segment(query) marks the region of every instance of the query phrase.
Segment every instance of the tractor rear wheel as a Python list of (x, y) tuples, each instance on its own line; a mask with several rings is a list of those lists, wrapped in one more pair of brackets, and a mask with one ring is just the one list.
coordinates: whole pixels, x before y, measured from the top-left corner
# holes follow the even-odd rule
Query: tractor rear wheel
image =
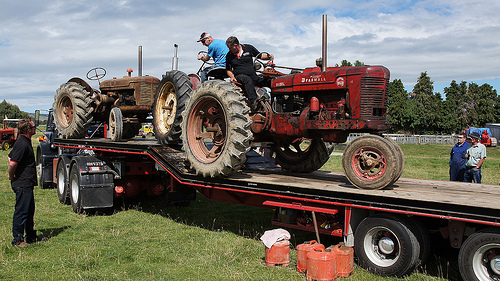
[(333, 146), (326, 143), (320, 138), (312, 139), (307, 139), (301, 138), (285, 145), (274, 145), (271, 147), (272, 155), (276, 163), (280, 165), (283, 169), (293, 172), (299, 172), (306, 173), (315, 171), (322, 167), (329, 159), (329, 157), (333, 149)]
[(200, 175), (213, 177), (221, 175), (228, 175), (237, 170), (246, 160), (246, 154), (250, 149), (250, 140), (253, 135), (250, 129), (252, 122), (249, 116), (250, 109), (245, 105), (245, 99), (240, 90), (225, 81), (213, 80), (201, 84), (193, 93), (183, 113), (182, 132), (183, 149), (192, 168)]
[(381, 189), (386, 187), (393, 183), (398, 176), (400, 169), (399, 164), (399, 160), (392, 145), (382, 137), (374, 135), (366, 135), (357, 138), (350, 142), (343, 153), (342, 164), (345, 174), (349, 181), (358, 188), (367, 189)]
[(182, 112), (185, 108), (185, 106), (189, 99), (192, 91), (192, 85), (189, 77), (182, 71), (168, 71), (162, 78), (156, 92), (153, 104), (153, 127), (156, 138), (160, 143), (165, 145), (172, 144), (178, 144), (180, 140), (182, 117)]
[(93, 119), (92, 113), (94, 109), (93, 106), (93, 101), (91, 98), (91, 93), (87, 91), (84, 87), (77, 83), (73, 82), (67, 82), (69, 83), (62, 84), (55, 94), (53, 107), (54, 111), (54, 122), (59, 133), (62, 138), (80, 138), (86, 135)]

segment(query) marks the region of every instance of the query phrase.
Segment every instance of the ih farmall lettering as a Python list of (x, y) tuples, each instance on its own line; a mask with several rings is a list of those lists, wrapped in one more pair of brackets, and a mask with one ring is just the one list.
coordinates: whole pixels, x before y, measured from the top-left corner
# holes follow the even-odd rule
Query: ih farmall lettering
[(314, 76), (307, 77), (303, 77), (301, 83), (311, 83), (326, 82), (326, 78), (322, 75), (312, 75)]

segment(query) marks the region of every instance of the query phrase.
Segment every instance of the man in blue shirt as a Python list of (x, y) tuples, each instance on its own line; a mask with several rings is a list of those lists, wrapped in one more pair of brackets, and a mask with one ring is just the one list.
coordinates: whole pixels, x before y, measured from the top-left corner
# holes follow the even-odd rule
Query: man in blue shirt
[(196, 42), (200, 42), (209, 48), (206, 56), (198, 55), (197, 59), (202, 61), (206, 62), (212, 58), (214, 59), (214, 65), (204, 68), (201, 74), (201, 81), (202, 83), (207, 80), (207, 73), (212, 69), (218, 67), (226, 67), (226, 54), (230, 51), (226, 45), (225, 41), (220, 39), (213, 39), (209, 33), (203, 32), (200, 37), (200, 39)]
[(465, 165), (466, 161), (465, 155), (466, 151), (469, 147), (469, 143), (465, 142), (465, 134), (458, 134), (458, 142), (454, 146), (451, 151), (450, 156), (449, 166), (450, 166), (449, 172), (450, 176), (450, 181), (455, 181), (464, 182), (464, 174), (466, 169)]

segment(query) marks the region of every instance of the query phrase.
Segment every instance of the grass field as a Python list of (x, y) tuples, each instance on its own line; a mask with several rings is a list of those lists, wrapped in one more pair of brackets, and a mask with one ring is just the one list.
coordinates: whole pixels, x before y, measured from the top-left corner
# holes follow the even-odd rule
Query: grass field
[[(14, 196), (7, 178), (7, 151), (0, 151), (0, 234), (0, 280), (305, 280), (304, 275), (297, 273), (294, 268), (295, 250), (291, 252), (292, 262), (290, 267), (268, 267), (264, 265), (264, 245), (258, 240), (265, 230), (277, 228), (270, 224), (272, 210), (208, 201), (198, 194), (197, 200), (188, 207), (164, 206), (157, 202), (149, 200), (140, 201), (129, 207), (117, 208), (113, 215), (89, 216), (73, 214), (70, 206), (58, 204), (56, 189), (35, 189), (36, 210), (35, 227), (50, 241), (19, 249), (10, 245)], [(438, 145), (402, 145), (407, 160), (403, 177), (426, 178), (444, 180), (448, 178), (448, 157), (451, 147)], [(456, 270), (450, 265), (454, 262), (437, 257), (424, 273), (416, 273), (403, 280), (456, 280)], [(483, 171), (484, 183), (498, 184), (500, 152), (498, 148), (488, 148), (488, 155)], [(353, 276), (344, 280), (401, 280), (396, 278), (384, 278), (372, 275), (357, 267)], [(308, 240), (315, 239), (314, 233), (290, 230), (292, 237), (291, 241), (294, 246)], [(341, 171), (340, 156), (333, 156), (324, 169)], [(322, 242), (328, 246), (338, 242), (336, 238), (321, 236)]]

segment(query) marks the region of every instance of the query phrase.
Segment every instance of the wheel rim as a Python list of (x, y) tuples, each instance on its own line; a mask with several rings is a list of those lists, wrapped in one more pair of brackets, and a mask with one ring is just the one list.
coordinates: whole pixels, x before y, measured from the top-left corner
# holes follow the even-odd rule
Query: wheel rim
[(42, 163), (39, 163), (37, 166), (37, 173), (40, 186), (41, 185), (43, 185), (42, 180), (43, 182), (42, 173)]
[(77, 203), (79, 199), (79, 189), (78, 178), (77, 180), (78, 175), (76, 174), (72, 177), (71, 182), (71, 195), (73, 203)]
[(177, 110), (177, 98), (174, 86), (172, 82), (168, 82), (163, 85), (160, 91), (160, 95), (159, 96), (155, 114), (159, 121), (157, 123), (158, 127), (157, 129), (163, 134), (167, 134), (171, 129), (174, 123)]
[(111, 110), (110, 115), (110, 120), (109, 124), (111, 136), (115, 136), (117, 133), (117, 125), (116, 116), (114, 110)]
[(188, 122), (188, 131), (187, 136), (190, 149), (197, 160), (203, 163), (213, 163), (219, 156), (225, 147), (227, 127), (224, 109), (220, 103), (214, 97), (203, 97), (197, 101), (189, 115)]
[[(494, 243), (484, 245), (477, 250), (474, 254), (473, 258), (472, 265), (473, 272), (475, 272), (479, 280), (498, 280), (500, 277), (500, 244)], [(491, 278), (496, 276), (496, 279)]]
[(385, 172), (387, 167), (386, 163), (386, 159), (383, 154), (379, 149), (372, 147), (362, 147), (355, 152), (352, 158), (352, 166), (357, 176), (364, 179), (369, 181), (379, 179)]
[(63, 96), (65, 97), (61, 98), (57, 107), (57, 112), (58, 118), (60, 125), (64, 127), (68, 127), (71, 123), (73, 119), (73, 104), (70, 97), (68, 96)]
[(396, 235), (389, 229), (381, 226), (370, 229), (364, 239), (364, 248), (367, 256), (372, 262), (378, 266), (383, 267), (387, 267), (392, 265), (396, 263), (400, 256), (400, 243)]
[(58, 172), (57, 186), (59, 194), (64, 194), (64, 186), (65, 182), (64, 175), (64, 169), (63, 167), (59, 169)]
[(4, 145), (4, 150), (8, 150), (10, 147), (10, 145), (7, 141)]

